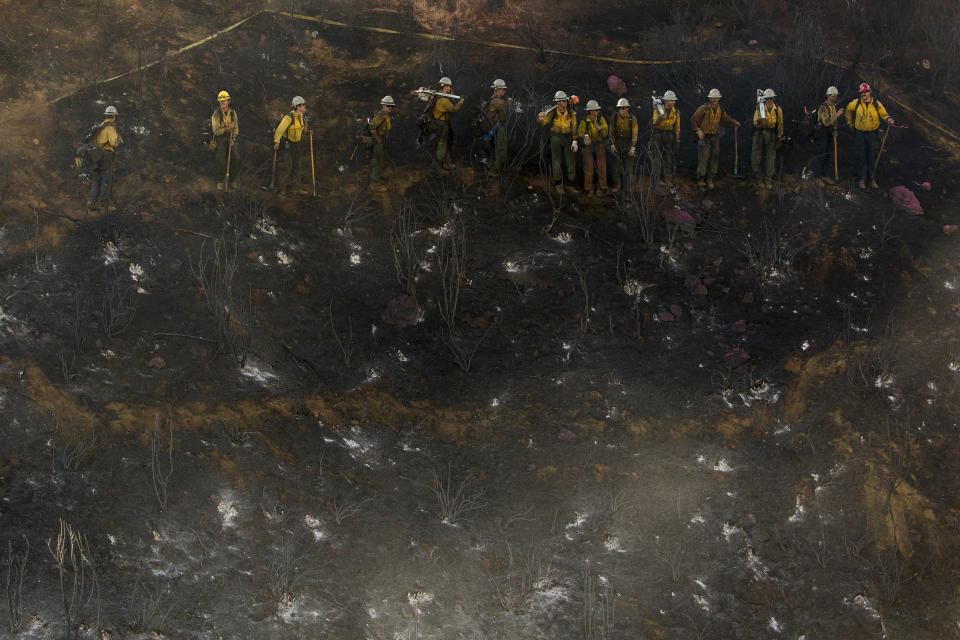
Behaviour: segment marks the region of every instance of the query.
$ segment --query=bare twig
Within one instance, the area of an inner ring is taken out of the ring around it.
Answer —
[[[163,458],[163,448],[160,424],[161,420],[159,415],[155,415],[154,427],[151,436],[151,473],[155,492],[161,511],[166,507],[168,496],[168,484],[174,470],[172,454],[173,450],[173,418],[167,417],[168,436],[166,450],[166,471],[161,470],[164,465]]]

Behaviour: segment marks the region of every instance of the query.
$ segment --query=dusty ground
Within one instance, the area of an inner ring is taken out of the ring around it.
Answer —
[[[755,78],[790,73],[778,60],[635,68],[326,28],[266,14],[228,35],[149,71],[36,108],[54,127],[26,134],[8,159],[0,225],[0,408],[0,543],[11,579],[10,636],[225,638],[943,638],[957,635],[957,421],[960,408],[960,260],[946,224],[956,224],[957,164],[912,127],[891,135],[881,168],[882,183],[914,188],[925,214],[910,217],[880,193],[855,190],[844,155],[841,186],[823,191],[799,177],[810,152],[796,134],[774,193],[732,176],[731,135],[727,134],[719,188],[704,195],[692,185],[693,142],[683,138],[679,189],[658,195],[655,210],[678,207],[698,218],[693,228],[669,227],[658,217],[648,243],[627,198],[555,197],[542,190],[539,134],[525,138],[530,117],[558,87],[611,104],[606,77],[615,72],[627,81],[629,98],[642,104],[651,88],[674,87],[688,116],[704,78],[732,96],[751,94]],[[441,178],[412,147],[421,103],[408,94],[443,70],[475,106],[493,77],[505,76],[519,102],[514,146],[525,151],[501,181],[487,179],[465,110],[458,123],[457,172]],[[294,93],[307,95],[314,123],[319,195],[280,200],[260,187],[270,182],[269,128]],[[107,103],[119,106],[124,138],[115,191],[119,212],[88,214],[71,163],[77,136]],[[219,88],[230,89],[241,117],[241,191],[217,195],[199,134]],[[367,192],[364,161],[350,160],[355,117],[366,117],[384,92],[398,96],[387,193]],[[83,535],[84,558],[63,572],[72,614],[66,621],[53,549],[63,520]],[[579,38],[604,33],[619,56],[643,54],[602,14],[568,27]],[[443,275],[459,263],[451,248],[465,250],[459,305],[446,324]],[[420,18],[384,11],[363,14],[363,22],[414,31]],[[745,31],[733,21],[714,27],[715,46]],[[215,29],[244,15],[192,18]],[[199,282],[219,265],[225,287]],[[87,581],[73,600],[69,588],[81,568]],[[743,121],[749,107],[733,99],[727,107]],[[25,101],[11,100],[5,114],[19,119]],[[784,92],[792,109],[812,99]],[[16,570],[29,544],[21,584]]]

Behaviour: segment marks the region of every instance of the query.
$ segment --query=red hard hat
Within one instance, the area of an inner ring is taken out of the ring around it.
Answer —
[[[864,82],[859,85],[859,93],[869,92],[873,91],[868,83]]]

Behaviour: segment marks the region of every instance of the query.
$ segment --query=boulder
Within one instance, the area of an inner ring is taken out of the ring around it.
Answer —
[[[957,231],[959,227],[955,225],[948,224],[943,226],[943,233],[947,235],[951,235]]]
[[[897,185],[890,190],[889,195],[893,204],[912,215],[923,215],[923,209],[915,195],[910,189],[902,185]]]
[[[681,209],[674,208],[665,210],[661,214],[665,221],[672,224],[691,226],[695,225],[696,221],[693,215]]]

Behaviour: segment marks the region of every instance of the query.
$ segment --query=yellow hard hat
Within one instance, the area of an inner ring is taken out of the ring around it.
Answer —
[[[224,90],[225,91],[220,91],[217,96],[217,101],[228,100],[232,98],[228,92]]]

